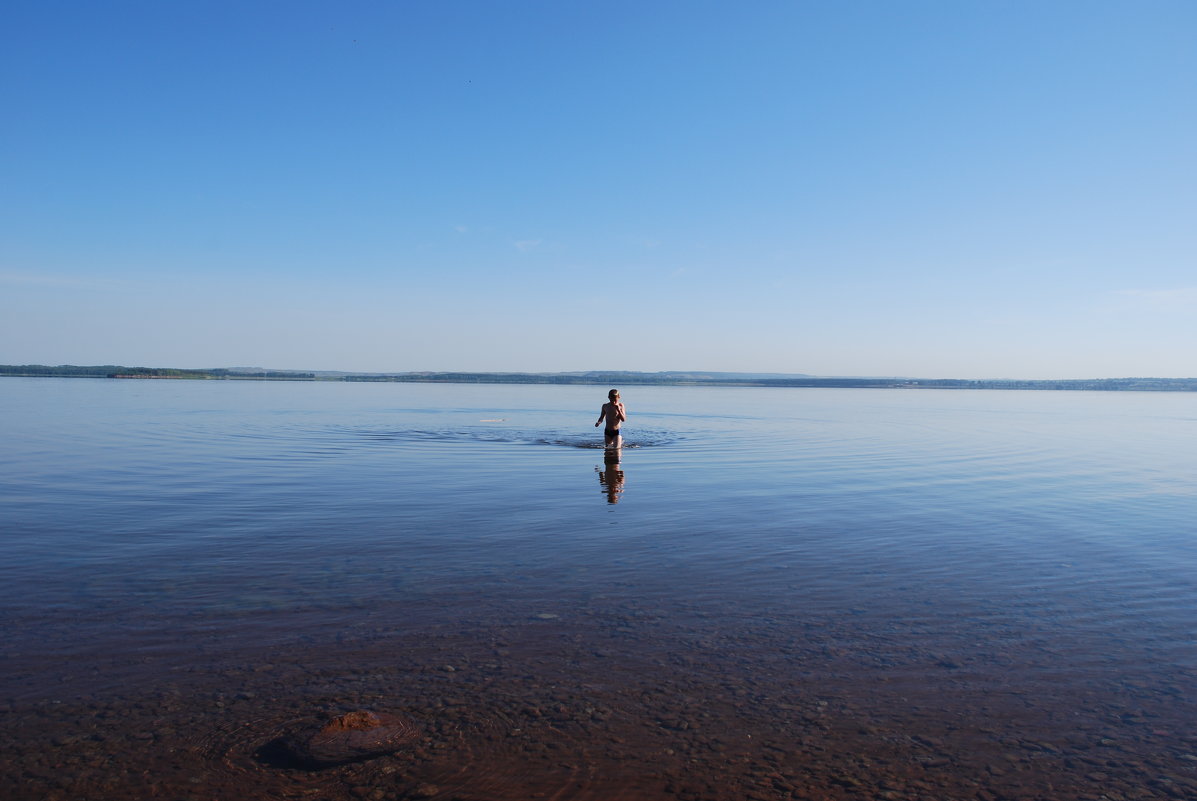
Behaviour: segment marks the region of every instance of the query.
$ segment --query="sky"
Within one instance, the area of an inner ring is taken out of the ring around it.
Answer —
[[[398,371],[696,370],[942,378],[1197,377],[1197,4],[1190,0],[794,1],[619,0],[346,2],[7,0],[0,32],[0,363]]]

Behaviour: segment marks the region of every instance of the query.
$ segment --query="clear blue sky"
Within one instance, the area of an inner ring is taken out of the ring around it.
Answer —
[[[8,0],[0,33],[0,362],[407,371],[727,370],[936,377],[1197,376],[1197,4],[1191,0],[928,2],[471,1],[377,2],[72,2]]]

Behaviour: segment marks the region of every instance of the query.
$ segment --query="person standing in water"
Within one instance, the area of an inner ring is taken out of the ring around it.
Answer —
[[[606,420],[604,431],[604,441],[606,447],[618,447],[621,443],[621,425],[626,419],[626,412],[617,390],[611,389],[608,394],[609,401],[602,406],[598,419],[594,425],[597,427]]]

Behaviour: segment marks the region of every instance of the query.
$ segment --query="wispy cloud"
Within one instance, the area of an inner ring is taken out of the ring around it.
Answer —
[[[523,240],[517,241],[513,244],[519,251],[525,253],[533,250],[540,246],[543,240],[539,239],[533,240]]]
[[[91,289],[101,289],[115,287],[119,282],[107,279],[86,278],[75,276],[16,271],[0,271],[0,286],[36,288]]]
[[[1129,299],[1142,305],[1146,305],[1158,308],[1182,308],[1197,307],[1197,286],[1166,289],[1133,289],[1121,290],[1114,293],[1119,297]]]

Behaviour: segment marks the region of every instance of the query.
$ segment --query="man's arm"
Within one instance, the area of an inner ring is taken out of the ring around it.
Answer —
[[[594,426],[597,427],[602,423],[607,413],[607,405],[605,404],[601,408],[599,417]]]
[[[622,402],[615,404],[615,412],[618,416],[619,421],[622,422],[626,421],[626,411]]]

